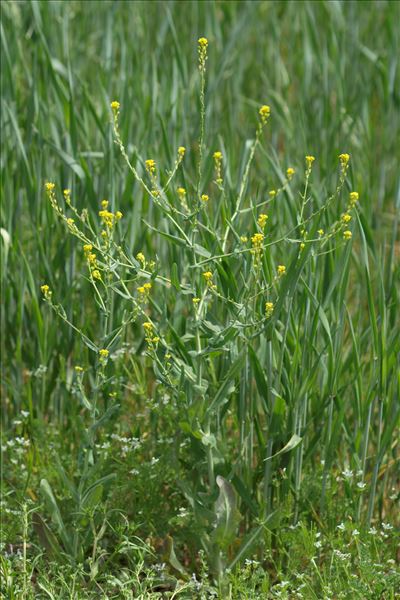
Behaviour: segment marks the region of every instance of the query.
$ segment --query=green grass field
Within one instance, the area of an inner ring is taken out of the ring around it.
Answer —
[[[1,248],[2,460],[0,590],[5,599],[165,598],[394,600],[400,597],[400,316],[400,168],[400,3],[395,1],[175,2],[4,0],[1,5]]]

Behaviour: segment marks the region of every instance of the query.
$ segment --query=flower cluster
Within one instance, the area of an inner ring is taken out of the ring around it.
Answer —
[[[51,300],[52,292],[50,289],[49,285],[45,284],[44,284],[42,285],[41,286],[41,290],[43,294],[45,299],[49,301]]]
[[[206,67],[207,55],[208,42],[207,38],[201,36],[198,40],[198,48],[199,68],[200,72],[204,73]]]
[[[217,286],[213,283],[212,279],[213,275],[211,271],[205,271],[207,272],[203,272],[203,277],[206,282],[207,286],[208,287],[212,289],[213,289]]]
[[[286,274],[286,266],[282,265],[278,265],[277,270],[278,276],[280,277]]]
[[[137,289],[139,296],[139,301],[142,303],[146,302],[148,299],[152,285],[152,284],[148,282],[141,286],[137,288]]]
[[[142,324],[145,332],[145,339],[149,346],[153,347],[158,344],[159,340],[160,341],[159,337],[154,335],[154,325],[149,321],[146,322]]]
[[[315,160],[315,157],[311,155],[306,155],[305,160],[306,158],[306,161],[307,169],[311,168],[312,165]]]
[[[214,162],[216,175],[216,183],[220,185],[221,184],[222,184],[223,179],[222,181],[221,169],[223,156],[221,151],[215,151],[213,155]]]
[[[264,229],[268,219],[268,215],[261,213],[258,218],[257,223],[261,229]]]
[[[307,155],[305,156],[306,164],[306,177],[308,178],[311,172],[313,163],[315,161],[315,157],[312,155]]]
[[[347,153],[341,153],[339,156],[341,167],[343,169],[347,168],[348,165],[350,160],[350,155]]]
[[[271,302],[266,302],[265,305],[265,315],[267,319],[271,317],[273,313],[274,309],[274,304]]]
[[[96,253],[92,252],[93,246],[90,244],[85,244],[83,247],[84,253],[88,266],[90,272],[93,279],[101,280],[101,274],[98,267],[97,258]]]
[[[288,167],[286,171],[287,178],[290,182],[293,177],[295,173],[295,169],[291,167]]]
[[[349,196],[349,207],[350,209],[354,208],[357,203],[359,199],[359,195],[358,192],[352,191]]]
[[[259,261],[260,258],[262,253],[264,238],[264,234],[262,233],[255,233],[251,238],[252,247],[251,252],[255,258],[256,261]]]
[[[156,170],[156,163],[154,159],[147,159],[145,162],[145,166],[148,173],[152,175],[155,174]]]
[[[100,363],[104,365],[106,363],[109,356],[109,350],[104,348],[99,350],[99,357]]]
[[[264,125],[266,124],[269,117],[270,117],[271,111],[269,106],[268,105],[264,105],[260,107],[259,112],[260,117],[261,121],[261,124]]]

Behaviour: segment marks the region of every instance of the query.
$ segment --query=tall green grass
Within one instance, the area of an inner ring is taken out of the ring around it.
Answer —
[[[399,4],[392,2],[107,3],[5,2],[2,7],[2,282],[3,430],[8,432],[21,410],[29,410],[29,429],[35,448],[24,485],[28,490],[38,474],[73,498],[78,514],[112,491],[111,464],[85,460],[101,432],[95,420],[106,414],[105,430],[117,427],[150,440],[147,452],[156,455],[163,428],[175,441],[162,446],[171,467],[165,484],[187,501],[194,516],[189,547],[206,549],[216,574],[235,564],[257,548],[283,522],[295,522],[304,511],[336,527],[337,514],[332,512],[331,483],[345,468],[360,472],[359,487],[347,491],[348,513],[362,526],[383,518],[394,508],[389,496],[398,483],[399,367],[398,157],[399,153]],[[117,326],[129,317],[129,306],[120,295],[108,296],[108,318],[95,301],[80,249],[45,198],[44,181],[72,190],[73,202],[97,224],[100,200],[109,198],[111,210],[121,210],[120,239],[130,267],[123,272],[124,281],[135,279],[140,266],[135,259],[139,251],[156,262],[149,312],[162,334],[164,349],[158,365],[148,358],[141,322],[131,323],[111,345]],[[326,245],[327,253],[312,257],[308,244],[299,259],[298,244],[284,242],[268,251],[258,272],[249,252],[234,252],[236,238],[255,233],[256,205],[284,182],[286,167],[296,168],[296,179],[272,208],[266,231],[276,237],[298,225],[300,183],[305,154],[316,155],[309,190],[311,206],[318,208],[337,185],[337,156],[349,151],[352,161],[341,200],[329,207],[310,235],[341,217],[349,190],[360,192],[360,208],[354,217],[353,242]],[[132,164],[143,170],[143,159],[155,158],[160,168],[173,165],[178,145],[188,150],[169,197],[177,203],[175,185],[182,185],[195,197],[201,118],[196,41],[201,34],[209,39],[205,101],[204,162],[199,188],[211,197],[198,221],[182,219],[180,235],[134,178],[115,143],[109,105],[116,98],[121,104],[119,131]],[[108,362],[105,378],[95,379],[98,358],[67,325],[42,305],[40,284],[49,283],[55,303],[61,302],[69,320],[100,348],[110,345],[110,352],[125,351]],[[60,549],[78,561],[96,536],[82,539],[58,517],[57,500],[44,482],[42,493],[61,533]],[[242,211],[224,245],[225,233],[240,193],[257,125],[259,105],[269,103],[272,114],[257,150],[243,194]],[[55,472],[40,449],[48,426],[64,431],[59,454],[71,452],[78,464]],[[258,277],[268,283],[278,264],[285,264],[288,272],[273,292],[274,317],[257,329],[254,316],[262,320],[266,297],[253,301]],[[224,302],[216,297],[199,319],[190,312],[190,292],[203,293],[202,271],[210,268]],[[88,368],[84,391],[99,396],[99,413],[82,410],[74,369],[78,363]],[[223,151],[224,194],[212,185],[214,150]],[[166,347],[171,348],[175,359],[172,381],[164,373]],[[182,231],[202,248],[195,250],[181,238]]]

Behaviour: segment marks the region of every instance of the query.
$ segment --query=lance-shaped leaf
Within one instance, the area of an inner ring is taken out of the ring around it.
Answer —
[[[221,548],[226,548],[234,540],[239,522],[241,517],[240,513],[236,506],[236,495],[233,486],[227,480],[217,475],[216,482],[219,488],[219,495],[215,504],[215,528],[212,535],[213,541]]]
[[[293,434],[289,441],[288,442],[283,448],[273,455],[264,459],[265,461],[270,460],[275,457],[288,452],[292,450],[298,446],[301,442],[302,438],[296,434]]]

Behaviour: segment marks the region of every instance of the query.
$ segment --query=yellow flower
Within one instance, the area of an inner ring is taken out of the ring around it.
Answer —
[[[178,149],[178,153],[179,157],[183,158],[184,155],[186,151],[186,148],[182,146],[181,145]]]
[[[207,38],[201,36],[198,40],[198,48],[199,66],[199,70],[204,73],[207,57],[207,52],[208,42]]]
[[[147,171],[151,174],[155,173],[156,168],[156,164],[154,160],[152,159],[147,159],[145,162],[145,164]]]
[[[49,299],[52,293],[49,286],[47,284],[43,284],[40,289],[41,289],[42,292],[46,299]]]
[[[278,265],[277,270],[277,272],[279,276],[283,276],[286,272],[286,267],[283,265]]]
[[[186,191],[185,188],[181,187],[178,187],[177,190],[179,196],[182,197],[186,195]]]
[[[51,182],[46,182],[45,185],[45,187],[48,192],[52,192],[55,188],[55,184]]]
[[[258,220],[257,222],[261,229],[262,227],[262,230],[265,226],[268,219],[268,215],[261,213],[258,218]]]
[[[341,218],[343,222],[343,223],[347,223],[351,221],[352,218],[350,214],[346,213],[344,214],[343,214]]]
[[[148,298],[150,291],[152,287],[151,283],[145,283],[144,285],[137,288],[137,290],[140,295],[140,301],[142,302],[146,302]]]
[[[67,219],[67,223],[70,227],[71,226],[74,224],[74,219],[70,218]]]
[[[74,368],[76,372],[80,373],[83,372],[84,369],[80,366],[78,365],[77,364]]]
[[[289,167],[286,172],[288,180],[291,180],[295,172],[295,170],[291,167]]]
[[[145,263],[145,257],[143,253],[141,252],[139,252],[136,256],[137,260],[142,263],[143,266]]]
[[[324,235],[324,231],[323,229],[319,229],[318,232],[317,232],[320,237],[322,237]]]
[[[260,107],[259,112],[259,116],[260,114],[262,124],[265,124],[267,121],[270,115],[271,111],[269,106],[268,105],[264,105]]]
[[[346,167],[348,164],[350,159],[350,155],[347,153],[343,153],[339,155],[339,158],[342,168]]]
[[[253,246],[253,248],[260,248],[262,245],[264,238],[264,234],[260,233],[256,233],[251,237],[251,241]]]
[[[67,202],[70,201],[71,190],[69,189],[64,189],[63,192],[63,194]]]
[[[251,238],[252,247],[251,252],[251,253],[255,258],[255,262],[256,260],[257,264],[260,259],[262,252],[262,247],[264,239],[264,234],[262,233],[255,233]]]
[[[359,200],[359,196],[358,192],[353,192],[350,192],[349,199],[350,197],[349,203],[351,208],[353,208],[358,201]]]
[[[195,296],[192,300],[193,304],[196,305],[200,302],[200,298],[196,297]]]
[[[272,316],[274,309],[274,304],[271,302],[266,302],[265,307],[266,318],[270,318]]]
[[[101,218],[104,225],[109,229],[113,228],[114,220],[114,214],[109,211],[104,209],[104,210],[99,211],[99,215]]]
[[[203,276],[206,281],[206,282],[210,282],[213,276],[212,272],[210,271],[208,271],[203,273]]]
[[[206,194],[202,194],[201,196],[201,200],[206,203],[207,202],[209,201],[209,196]]]
[[[107,200],[102,200],[101,203],[101,205],[103,209],[107,209],[109,204],[109,201]]]
[[[92,276],[94,279],[101,280],[101,275],[99,271],[100,270],[95,269],[92,273]]]
[[[160,340],[160,338],[156,336],[154,337],[153,337],[151,341],[153,342],[151,343],[157,344]]]
[[[85,244],[83,247],[84,252],[87,253],[91,252],[92,248],[92,245],[90,244]]]
[[[352,232],[350,230],[346,230],[343,232],[343,236],[345,240],[350,240],[352,237]]]
[[[315,157],[311,155],[306,155],[305,160],[306,158],[307,169],[310,169],[312,167],[312,163],[315,161]]]
[[[221,168],[221,167],[223,156],[221,151],[215,151],[213,155],[214,161],[215,162],[216,180],[217,183],[220,184],[222,183]]]
[[[272,189],[274,190],[270,190],[269,192],[269,196],[272,198],[275,197],[277,193],[276,190]]]
[[[118,111],[120,107],[120,103],[117,101],[112,101],[111,103],[111,107],[113,111]]]
[[[99,350],[99,354],[101,358],[102,359],[107,359],[109,355],[109,350],[105,349],[101,349]]]
[[[240,241],[243,243],[247,243],[248,239],[248,237],[244,235],[243,234],[240,238]]]
[[[145,330],[146,334],[148,334],[148,335],[152,332],[153,328],[153,324],[150,322],[145,322],[144,324],[143,322],[143,327]]]
[[[121,211],[117,211],[115,214],[115,218],[118,220],[119,220],[123,217],[123,213]]]

